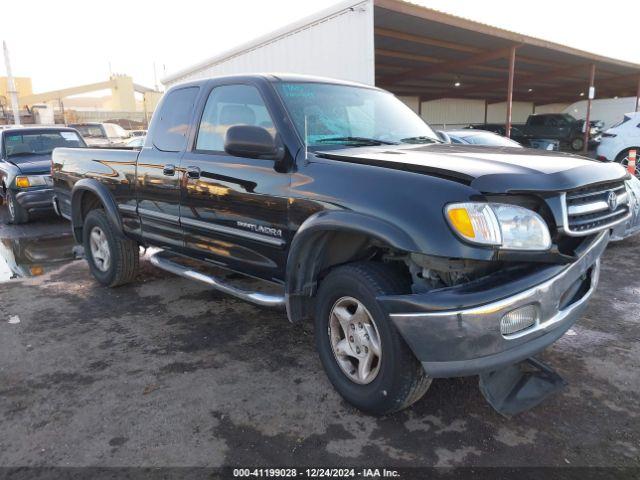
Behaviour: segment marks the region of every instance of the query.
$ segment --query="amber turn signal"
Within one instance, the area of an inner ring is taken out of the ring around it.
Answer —
[[[17,176],[15,181],[18,188],[27,188],[31,185],[30,184],[28,177],[21,176]]]

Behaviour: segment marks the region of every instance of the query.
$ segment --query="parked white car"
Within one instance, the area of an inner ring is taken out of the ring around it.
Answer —
[[[624,166],[627,166],[629,150],[633,149],[637,149],[637,158],[640,159],[640,112],[630,113],[625,115],[623,120],[610,128],[603,133],[601,141],[597,149],[597,159],[605,161],[615,161],[620,163]],[[635,176],[640,178],[640,169],[637,164]]]

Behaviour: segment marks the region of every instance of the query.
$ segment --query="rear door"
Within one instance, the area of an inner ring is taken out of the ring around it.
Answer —
[[[559,116],[549,116],[545,124],[546,130],[546,134],[548,138],[565,140],[569,139],[571,132],[571,125],[569,121],[562,116],[558,115]]]
[[[179,250],[184,247],[183,236],[179,221],[180,197],[180,183],[182,176],[179,166],[187,141],[190,126],[193,120],[194,109],[200,87],[190,86],[169,91],[165,96],[151,125],[152,137],[139,154],[136,171],[136,185],[137,209],[142,227],[142,236],[153,244],[171,250]]]
[[[186,173],[182,184],[180,216],[185,236],[185,246],[189,252],[211,262],[269,280],[277,280],[283,277],[282,267],[285,263],[286,251],[288,196],[290,174],[276,171],[274,160],[246,158],[229,155],[224,150],[224,138],[228,127],[241,124],[261,126],[276,136],[272,114],[257,86],[249,83],[215,85],[207,97],[192,148],[182,159],[182,166]]]
[[[545,123],[546,117],[539,115],[531,115],[526,125],[526,132],[529,137],[536,138],[543,138],[545,135]]]

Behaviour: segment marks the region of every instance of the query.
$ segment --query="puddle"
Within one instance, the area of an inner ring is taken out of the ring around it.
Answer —
[[[72,234],[61,234],[37,237],[5,238],[0,239],[0,282],[4,282],[12,279],[38,276],[48,272],[61,265],[82,257],[82,249],[76,246]]]

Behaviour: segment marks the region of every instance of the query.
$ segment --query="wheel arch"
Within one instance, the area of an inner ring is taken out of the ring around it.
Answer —
[[[358,213],[340,210],[319,212],[308,218],[298,230],[292,242],[287,261],[285,288],[288,319],[294,323],[311,318],[313,310],[313,296],[317,288],[317,283],[322,273],[334,266],[362,259],[362,254],[370,251],[372,246],[405,253],[419,250],[412,238],[400,228],[384,220]]]
[[[71,196],[71,218],[73,234],[75,239],[78,243],[82,243],[82,232],[84,221],[88,212],[95,208],[103,208],[109,221],[117,232],[121,235],[123,234],[122,220],[118,210],[117,205],[109,189],[101,183],[94,179],[81,179],[74,185]]]
[[[626,152],[630,150],[635,149],[637,150],[637,157],[640,158],[640,146],[627,145],[629,146],[625,146],[619,150],[616,154],[614,158],[614,161],[619,162],[623,159],[622,155]]]

